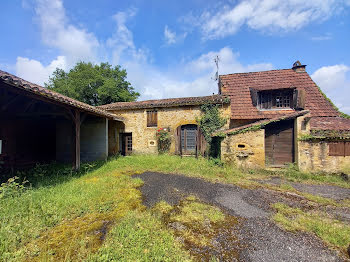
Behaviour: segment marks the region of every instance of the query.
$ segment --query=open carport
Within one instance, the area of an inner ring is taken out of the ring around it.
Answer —
[[[121,118],[105,111],[75,100],[19,78],[6,72],[0,71],[0,173],[11,173],[15,170],[31,167],[37,163],[46,163],[54,161],[61,163],[71,163],[75,169],[79,169],[81,161],[93,161],[106,159],[108,155],[113,153],[115,141],[119,131],[124,125]]]

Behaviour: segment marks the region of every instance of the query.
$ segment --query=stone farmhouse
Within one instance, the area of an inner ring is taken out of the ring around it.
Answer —
[[[221,115],[228,120],[223,128],[213,134],[213,143],[218,147],[217,154],[226,163],[245,168],[281,167],[289,163],[294,163],[303,171],[314,171],[337,172],[350,164],[350,119],[346,119],[323,94],[305,70],[305,66],[297,61],[291,69],[274,70],[259,72],[228,74],[219,76],[218,94],[209,96],[165,99],[131,102],[121,102],[95,107],[80,102],[26,81],[11,74],[0,71],[0,169],[7,170],[26,167],[36,163],[52,161],[63,162],[72,162],[75,168],[79,168],[80,161],[89,161],[105,159],[110,155],[119,154],[154,154],[158,153],[156,135],[158,128],[165,128],[171,136],[170,154],[177,154],[183,156],[205,154],[208,146],[196,120],[201,116],[201,106],[208,103],[218,105]]]

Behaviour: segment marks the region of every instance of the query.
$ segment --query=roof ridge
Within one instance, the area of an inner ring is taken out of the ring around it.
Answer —
[[[285,68],[287,69],[275,69],[267,70],[257,71],[241,72],[226,74],[221,74],[218,76],[224,76],[233,75],[244,74],[259,73],[266,72],[281,71],[294,70],[290,68]]]
[[[208,98],[212,97],[215,98],[220,97],[224,98],[229,96],[218,94],[214,94],[212,95],[204,96],[200,96],[182,97],[165,98],[157,99],[153,99],[137,101],[129,101],[125,102],[121,101],[122,102],[116,102],[108,104],[106,104],[98,106],[99,107],[103,107],[112,106],[117,104],[136,103],[152,102],[154,101],[158,102],[159,101],[163,101],[178,100],[186,100],[202,98]]]

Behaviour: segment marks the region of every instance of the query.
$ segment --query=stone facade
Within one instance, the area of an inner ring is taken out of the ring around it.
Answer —
[[[296,151],[297,153],[297,161],[299,169],[306,172],[326,172],[330,173],[337,172],[341,172],[342,170],[350,168],[350,156],[329,156],[329,141],[300,141],[299,139],[296,141],[297,145]],[[297,118],[296,124],[297,136],[299,138],[306,134],[310,134],[310,126],[309,115]]]
[[[147,111],[150,109],[139,109],[117,110],[109,110],[112,112],[124,118],[125,128],[120,128],[116,131],[119,133],[132,133],[132,143],[133,153],[138,154],[154,154],[158,153],[156,133],[159,128],[168,128],[170,131],[171,139],[170,154],[174,154],[176,150],[175,147],[175,135],[176,129],[180,126],[190,124],[197,124],[196,119],[201,116],[200,105],[190,106],[186,106],[162,107],[157,109],[157,127],[147,127]],[[222,104],[220,107],[220,111],[222,116],[228,119],[227,123],[224,128],[228,128],[229,124],[230,110],[229,104]],[[120,151],[120,141],[114,144],[118,147],[117,151]]]
[[[260,129],[261,130],[247,132],[234,135],[227,135],[224,139],[221,144],[221,158],[224,162],[229,163],[238,167],[245,168],[265,168],[265,151],[264,147],[265,133],[265,129]]]
[[[297,117],[294,122],[294,154],[295,162],[300,170],[306,172],[325,172],[330,173],[339,172],[350,169],[350,156],[329,156],[329,141],[315,140],[317,141],[302,141],[300,138],[305,135],[309,135],[311,131],[310,124],[310,114]],[[247,168],[265,168],[267,164],[265,158],[265,129],[261,129],[256,131],[251,131],[234,135],[227,135],[223,140],[221,144],[221,157],[224,162],[232,164],[238,167]]]

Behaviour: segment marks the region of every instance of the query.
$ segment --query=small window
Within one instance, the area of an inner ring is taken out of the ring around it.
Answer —
[[[155,110],[151,111],[147,111],[147,127],[157,127],[157,111]]]
[[[261,109],[275,109],[292,108],[292,103],[293,91],[291,90],[285,90],[281,91],[263,91],[258,93],[258,108]]]
[[[331,142],[333,143],[329,143],[329,156],[350,156],[350,142]]]

